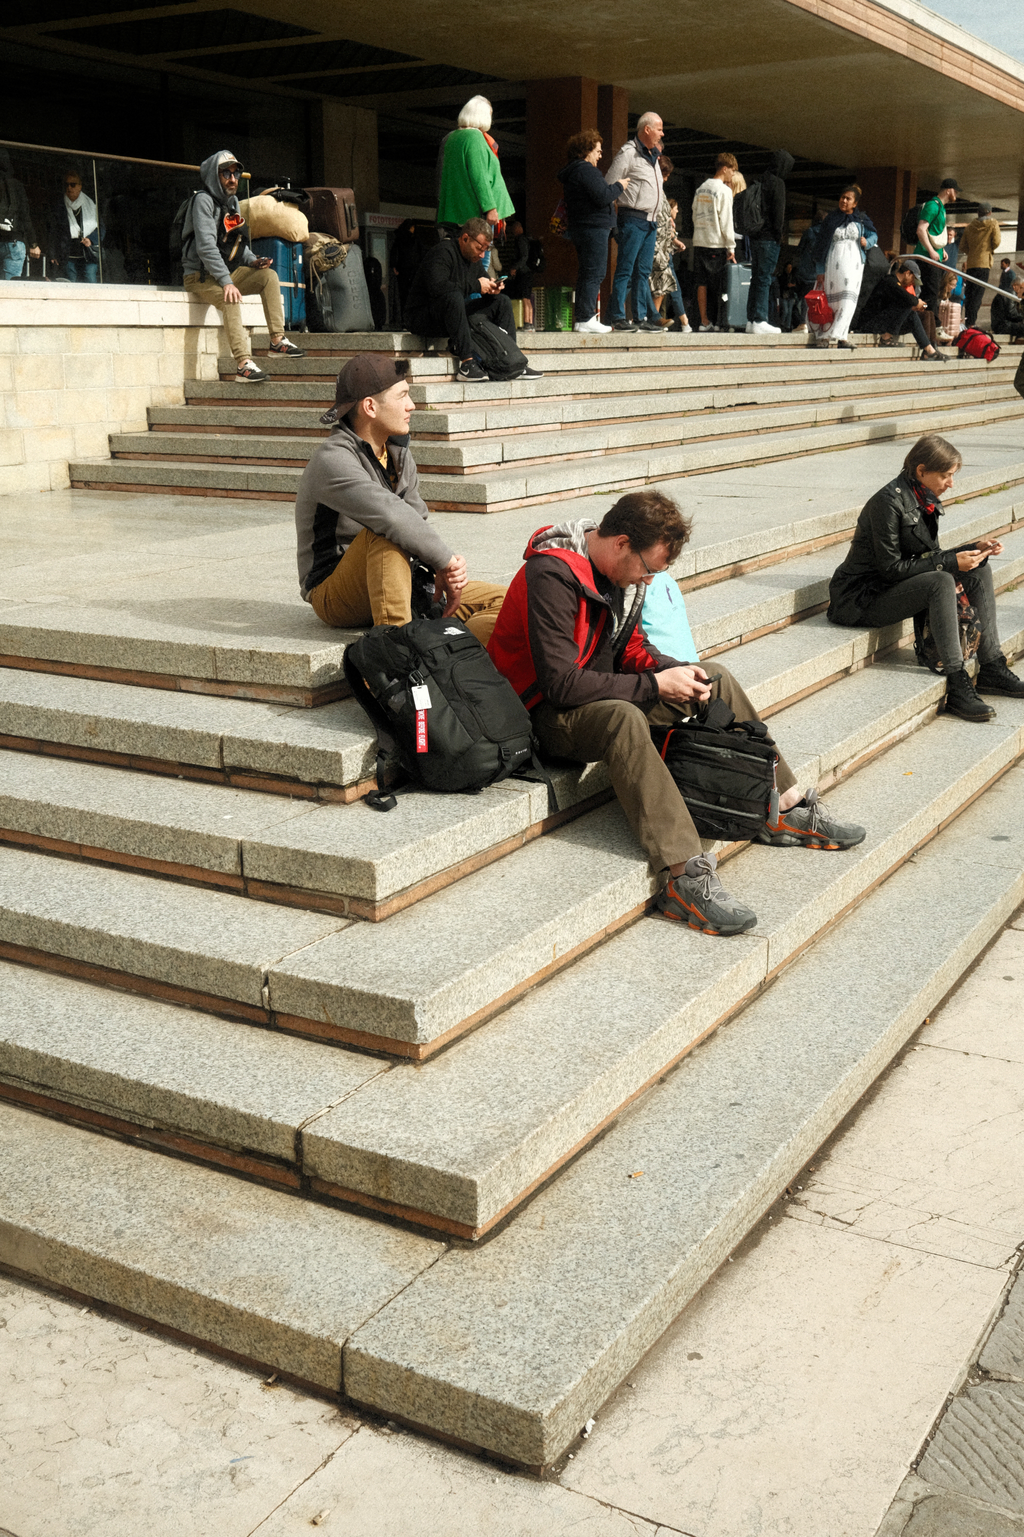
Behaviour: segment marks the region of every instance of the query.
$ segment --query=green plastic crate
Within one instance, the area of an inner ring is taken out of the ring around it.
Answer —
[[[571,331],[573,326],[573,288],[566,286],[549,286],[533,288],[532,294],[534,309],[534,330],[551,331]]]

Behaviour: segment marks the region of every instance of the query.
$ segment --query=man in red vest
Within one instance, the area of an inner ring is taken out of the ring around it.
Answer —
[[[666,657],[648,642],[641,624],[644,592],[654,575],[671,567],[689,536],[690,526],[674,502],[658,490],[649,489],[624,495],[598,523],[590,518],[536,531],[500,611],[487,651],[531,712],[533,728],[545,754],[586,762],[603,761],[623,810],[656,873],[668,872],[656,902],[664,914],[709,934],[739,934],[755,926],[756,915],[726,892],[717,878],[715,855],[703,853],[699,836],[677,786],[651,739],[648,723],[669,724],[710,698],[721,698],[738,720],[757,720],[755,709],[734,677],[717,663],[714,681],[696,662]],[[766,823],[756,842],[844,850],[864,840],[864,828],[837,823],[812,791],[802,794],[788,765],[780,758],[778,768],[779,809],[776,821]]]

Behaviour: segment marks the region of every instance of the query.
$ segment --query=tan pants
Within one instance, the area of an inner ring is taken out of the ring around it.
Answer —
[[[221,313],[224,328],[232,354],[237,364],[245,362],[250,356],[250,343],[242,320],[240,303],[225,303],[222,285],[211,278],[203,279],[199,273],[187,273],[184,278],[184,287],[187,293],[217,308]],[[244,296],[258,293],[261,299],[268,331],[273,338],[284,333],[284,313],[278,276],[271,268],[258,269],[241,267],[231,272],[231,281]]]
[[[632,829],[647,854],[655,874],[701,853],[701,840],[673,778],[652,742],[648,724],[671,724],[680,712],[691,714],[695,706],[657,704],[647,713],[627,701],[603,700],[560,713],[545,701],[532,712],[532,725],[544,753],[583,762],[605,761],[614,789]],[[716,662],[710,665],[722,676],[712,687],[712,697],[721,697],[739,720],[757,720],[756,712],[736,679]],[[780,756],[776,781],[781,794],[795,785],[795,776]]]
[[[364,628],[373,625],[402,625],[411,620],[412,574],[408,556],[389,540],[364,528],[353,541],[333,573],[309,593],[311,605],[324,624],[340,628]],[[505,587],[481,582],[468,582],[455,615],[485,645],[489,642],[505,593]]]

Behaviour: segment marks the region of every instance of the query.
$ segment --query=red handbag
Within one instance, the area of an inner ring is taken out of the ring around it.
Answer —
[[[811,323],[823,328],[829,326],[834,318],[834,313],[823,290],[817,287],[805,295],[808,319]]]

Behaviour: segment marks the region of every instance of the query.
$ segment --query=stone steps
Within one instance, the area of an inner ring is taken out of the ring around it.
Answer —
[[[959,722],[941,719],[877,759],[829,798],[839,816],[869,826],[867,842],[841,856],[810,860],[804,850],[749,849],[729,863],[728,887],[763,915],[756,931],[733,944],[705,945],[687,930],[659,921],[629,928],[428,1064],[389,1074],[348,1053],[296,1041],[292,1071],[287,1038],[271,1035],[268,1060],[253,1073],[259,1047],[236,1045],[246,1027],[219,1020],[196,1057],[194,1015],[123,997],[101,1029],[95,997],[83,999],[92,1024],[81,1049],[64,1029],[45,1052],[55,1000],[64,988],[72,1004],[86,984],[10,969],[18,1005],[0,1051],[0,1074],[12,1090],[42,1097],[56,1114],[73,1083],[73,1101],[114,1123],[184,1138],[193,1154],[232,1165],[232,1157],[278,1160],[266,1177],[381,1210],[468,1238],[477,1239],[598,1132],[607,1121],[870,890],[1024,750],[1024,706],[1012,701],[987,731],[967,734]],[[441,1027],[495,989],[494,969],[512,983],[526,943],[535,961],[608,916],[613,885],[621,905],[649,894],[650,877],[614,806],[505,868],[501,881],[478,879],[408,922],[339,931],[269,971],[269,994],[302,1009],[314,982],[332,1014],[358,1026],[364,1013],[405,1010],[421,1034]],[[871,693],[936,693],[905,670],[893,670]],[[303,1087],[285,1120],[271,1087],[277,1076]],[[834,709],[855,712],[868,690],[838,690]],[[371,994],[391,955],[390,995]],[[464,935],[472,911],[485,927],[473,946]],[[497,916],[531,905],[529,926]],[[650,977],[639,1016],[632,994],[644,974]],[[166,1070],[155,1061],[151,1030],[158,1029]]]
[[[452,1247],[357,1216],[7,1107],[0,1111],[0,1261],[20,1272],[326,1389],[388,1416],[535,1468],[551,1464],[786,1186],[1024,897],[1021,869],[1022,770],[1013,769],[856,908],[833,920],[815,944],[615,1121],[606,1134],[482,1246]],[[324,1077],[317,1050],[266,1036],[267,1060],[241,1047],[237,1060],[253,1090],[232,1087],[224,1064],[231,1033],[193,1034],[179,1059],[160,1047],[161,1015],[183,1022],[182,1012],[118,998],[108,1013],[98,991],[7,969],[23,1021],[3,1048],[21,1083],[39,1083],[66,1045],[83,1076],[82,1114],[115,1111],[127,1084],[149,1084],[151,1137],[193,1101],[206,1053],[210,1119],[226,1145],[264,1142],[266,1157],[286,1167],[300,1131],[304,1145],[389,1088],[402,1095],[460,1068],[455,1052],[413,1075],[401,1067],[371,1077],[366,1059],[335,1051],[336,1077]],[[663,922],[646,922],[613,941],[632,955],[590,982],[591,1042],[581,1065],[595,1075],[633,1040],[683,1013],[694,991],[746,963],[752,987],[772,970],[772,935],[762,932],[713,945]],[[887,786],[907,816],[915,798],[928,834],[918,767],[955,797],[993,766],[1019,729],[1006,716],[993,736],[944,720],[927,730],[944,743]],[[531,1064],[518,1054],[517,1078],[535,1092],[558,1076],[551,1059],[562,1055],[583,1012],[576,1009],[543,1039]],[[779,864],[789,897],[849,856],[812,860],[802,851],[749,851]],[[117,1035],[128,1044],[120,1061],[110,1059]],[[562,1103],[580,1088],[567,1081]]]
[[[499,438],[480,430],[454,441],[413,436],[412,451],[421,472],[461,474],[479,473],[481,469],[547,463],[556,454],[560,459],[670,444],[691,443],[800,427],[874,420],[889,416],[890,392],[882,387],[873,394],[856,398],[732,410],[726,417],[718,411],[699,410],[693,415],[643,413],[640,419],[585,426],[563,426],[554,437],[551,431],[518,431]],[[270,431],[248,433],[167,429],[142,433],[121,433],[110,436],[111,453],[114,460],[182,460],[239,464],[304,466],[318,445],[317,438]],[[1017,400],[1010,381],[905,393],[901,398],[901,415],[944,412],[969,405],[978,407]],[[657,404],[671,407],[672,396]]]
[[[901,413],[877,419],[740,436],[733,433],[722,441],[610,453],[595,448],[591,456],[518,468],[512,464],[478,475],[440,475],[433,471],[420,476],[420,488],[425,500],[433,509],[476,512],[497,511],[575,497],[588,492],[618,490],[707,471],[763,463],[790,456],[821,453],[865,443],[916,435],[922,429],[922,413]],[[296,468],[155,458],[74,462],[69,469],[74,487],[111,490],[173,490],[180,494],[205,494],[286,500],[294,497],[302,470]],[[1019,402],[999,398],[986,405],[949,405],[941,414],[939,423],[947,433],[972,425],[1018,418]],[[288,447],[308,457],[308,439],[290,442]]]

